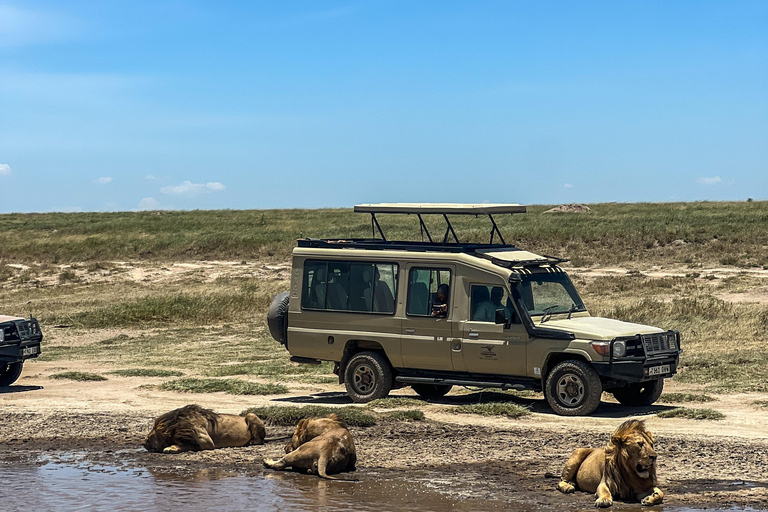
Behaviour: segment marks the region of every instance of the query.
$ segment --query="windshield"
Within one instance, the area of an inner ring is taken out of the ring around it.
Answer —
[[[540,315],[585,311],[586,309],[567,274],[560,272],[555,273],[547,273],[523,275],[520,289],[524,304],[531,316]]]

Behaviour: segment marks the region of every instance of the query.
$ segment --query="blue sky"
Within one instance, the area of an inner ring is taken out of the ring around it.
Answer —
[[[272,1],[266,2],[108,1],[0,2],[0,212],[312,207],[344,207],[367,201],[559,203],[768,199],[768,1],[559,2],[535,1]]]

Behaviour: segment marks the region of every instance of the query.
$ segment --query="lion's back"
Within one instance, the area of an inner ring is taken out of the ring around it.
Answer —
[[[576,482],[580,490],[595,493],[602,479],[605,467],[605,452],[604,448],[597,448],[592,451],[582,463],[579,468],[576,477]]]

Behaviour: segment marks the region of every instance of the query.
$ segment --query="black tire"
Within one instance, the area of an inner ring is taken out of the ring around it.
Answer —
[[[558,415],[569,416],[579,416],[591,414],[599,405],[603,389],[602,384],[599,377],[590,364],[580,360],[569,360],[558,363],[550,372],[547,377],[545,387],[545,397],[552,408]]]
[[[18,379],[22,372],[23,366],[23,362],[18,362],[14,363],[0,363],[0,383],[0,387],[6,387],[11,385]]]
[[[413,384],[412,387],[417,394],[423,398],[430,399],[440,398],[444,396],[452,389],[452,385],[424,384]]]
[[[290,296],[290,292],[286,291],[275,296],[268,310],[267,317],[268,326],[270,333],[274,339],[287,347],[288,317],[288,312]]]
[[[375,352],[361,352],[351,357],[346,367],[344,375],[347,392],[351,399],[357,403],[366,403],[373,400],[386,397],[391,389],[393,384],[392,369],[385,357]]]
[[[622,405],[629,406],[649,406],[656,402],[662,394],[664,383],[664,379],[657,379],[657,380],[639,383],[612,390],[612,394]]]

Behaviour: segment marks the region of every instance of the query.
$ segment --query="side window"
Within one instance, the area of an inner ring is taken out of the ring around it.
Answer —
[[[302,307],[306,309],[325,309],[326,300],[327,270],[327,262],[306,261],[304,265],[304,283],[302,299]]]
[[[491,285],[471,285],[470,318],[471,321],[489,322],[495,322],[496,310],[502,309],[508,321],[512,323],[518,323],[517,315],[510,299],[504,287]]]
[[[412,268],[409,273],[406,313],[413,316],[439,316],[436,312],[443,308],[447,314],[450,298],[450,282],[451,278],[450,271],[446,269],[426,269]]]
[[[302,304],[303,309],[312,309],[382,313],[393,314],[395,309],[397,265],[388,263],[376,263],[333,261],[305,261]]]

